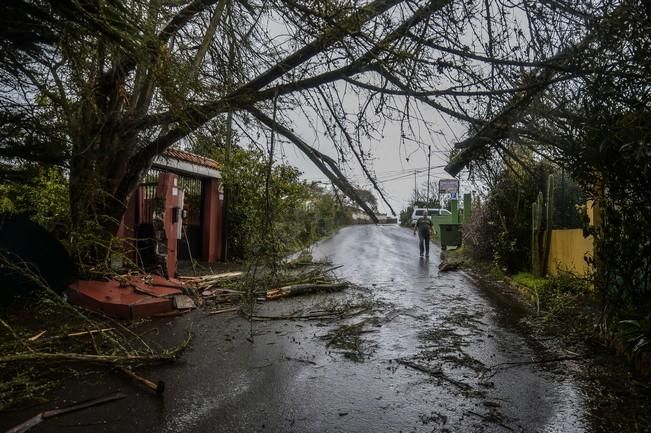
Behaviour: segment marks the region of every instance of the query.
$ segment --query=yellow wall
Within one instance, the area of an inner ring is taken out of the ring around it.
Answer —
[[[552,275],[556,275],[561,271],[569,271],[581,275],[587,274],[590,270],[584,259],[585,255],[593,256],[593,237],[583,238],[582,229],[564,229],[562,230],[552,230],[549,260],[548,263],[548,273]]]

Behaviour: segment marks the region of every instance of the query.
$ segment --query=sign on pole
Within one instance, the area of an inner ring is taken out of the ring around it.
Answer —
[[[459,190],[459,179],[440,179],[439,182],[439,194],[444,194],[451,193],[458,194]]]

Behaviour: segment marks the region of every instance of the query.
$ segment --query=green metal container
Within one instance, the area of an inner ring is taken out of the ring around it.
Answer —
[[[441,247],[444,251],[449,246],[461,246],[462,239],[461,234],[461,224],[453,223],[451,224],[439,224],[440,232],[440,239]]]

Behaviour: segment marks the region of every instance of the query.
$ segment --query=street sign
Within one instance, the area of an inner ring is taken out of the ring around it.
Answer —
[[[443,179],[439,181],[439,194],[455,193],[459,193],[459,180],[455,179]]]

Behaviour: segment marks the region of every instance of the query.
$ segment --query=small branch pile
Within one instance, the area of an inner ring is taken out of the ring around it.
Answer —
[[[176,347],[164,348],[147,341],[130,327],[107,317],[71,305],[49,290],[44,290],[25,312],[4,312],[0,318],[0,411],[28,401],[43,400],[48,391],[59,386],[64,378],[99,373],[109,367],[122,367],[173,361],[189,345],[190,337]]]
[[[236,311],[240,308],[233,307],[241,302],[243,292],[242,283],[243,272],[238,271],[192,277],[178,277],[184,283],[187,291],[193,292],[197,305],[201,306],[205,304],[211,305],[218,308],[208,313]],[[223,308],[228,305],[232,308]]]
[[[326,268],[327,264],[321,263],[316,263],[311,267],[307,267],[300,269],[291,270],[272,281],[268,283],[273,287],[266,290],[262,293],[267,301],[274,300],[286,297],[298,296],[320,292],[330,292],[342,290],[350,286],[350,283],[336,280],[332,275],[332,271],[340,267],[332,267]]]
[[[274,275],[272,279],[269,274],[262,272],[255,278],[241,272],[231,272],[193,277],[180,277],[187,287],[201,298],[197,305],[208,304],[215,306],[215,310],[209,310],[207,314],[216,314],[235,311],[250,298],[254,301],[268,301],[286,297],[310,294],[325,291],[329,292],[343,290],[351,285],[346,282],[339,281],[333,277],[332,272],[338,267],[331,267],[328,263],[302,262],[298,265],[286,266],[285,271]]]

